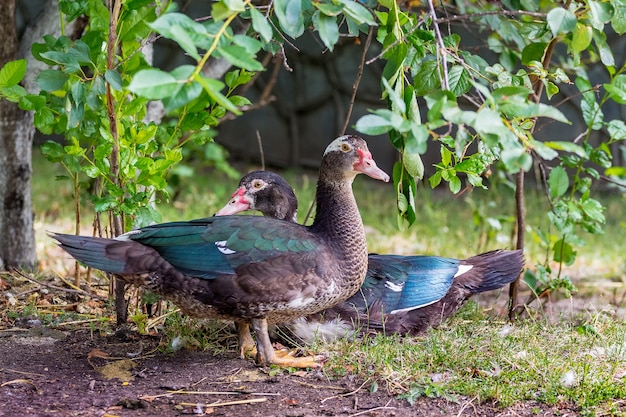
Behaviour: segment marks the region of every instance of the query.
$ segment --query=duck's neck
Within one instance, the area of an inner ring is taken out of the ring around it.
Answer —
[[[358,271],[365,271],[367,264],[367,248],[364,227],[352,190],[352,181],[328,182],[320,178],[317,187],[316,196],[317,206],[315,220],[311,227],[316,233],[322,235],[324,239],[332,245],[339,259],[345,261],[347,267],[354,268]]]

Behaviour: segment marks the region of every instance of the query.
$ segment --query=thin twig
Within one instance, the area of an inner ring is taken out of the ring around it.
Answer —
[[[447,49],[444,43],[439,26],[437,22],[437,17],[434,5],[432,0],[428,0],[431,15],[438,45],[437,51],[437,55],[441,54],[441,59],[443,70],[443,80],[442,86],[444,90],[449,90],[449,83],[447,61]]]
[[[195,391],[175,390],[171,390],[167,392],[170,394],[201,395],[254,395],[259,396],[263,395],[272,396],[278,396],[282,394],[278,393],[263,393],[255,392],[233,391]]]
[[[227,402],[220,403],[220,402],[205,404],[204,407],[213,407],[226,406],[246,404],[254,403],[258,403],[267,401],[267,398],[255,398],[251,399],[243,400]],[[198,403],[189,403],[183,402],[178,405],[187,406],[196,406]]]
[[[471,399],[470,400],[465,402],[457,414],[457,417],[460,417],[463,413],[463,412],[467,407],[468,405],[472,405],[473,401],[474,401],[478,398],[478,394]]]
[[[350,396],[355,394],[359,392],[365,385],[365,384],[369,382],[369,378],[368,378],[355,390],[350,392],[333,396],[325,398],[320,402],[323,403],[328,400],[336,398],[341,398]]]
[[[7,368],[0,368],[0,371],[15,373],[22,375],[28,375],[32,376],[45,377],[45,375],[37,373],[27,372],[15,370]]]
[[[600,179],[601,179],[614,185],[624,188],[626,188],[626,183],[620,182],[613,179],[607,176],[601,174],[599,175]]]
[[[256,131],[257,141],[258,143],[261,161],[261,170],[265,171],[265,167],[264,150],[263,148],[261,136],[259,131],[257,129]]]
[[[516,248],[524,251],[525,237],[525,220],[524,183],[524,171],[520,170],[516,175],[516,208],[517,230],[517,237]],[[524,273],[524,268],[523,268],[516,280],[509,285],[509,319],[513,320],[517,311],[519,283]],[[543,68],[548,68],[550,62],[556,46],[557,39],[553,38],[547,47],[542,62]],[[533,87],[534,95],[534,101],[539,104],[544,86],[539,77],[535,77],[531,82]],[[536,126],[537,118],[534,118],[530,133],[532,134]],[[564,6],[567,9],[572,0],[567,0]]]
[[[338,386],[322,385],[313,384],[302,381],[297,380],[293,380],[293,382],[297,383],[303,386],[310,387],[316,389],[324,389],[341,390],[345,390],[345,388],[343,387]]]
[[[349,122],[354,106],[359,85],[364,71],[365,61],[366,55],[369,49],[373,35],[374,31],[374,27],[370,27],[364,46],[362,54],[361,59],[356,78],[353,85],[353,89],[349,107],[348,110],[340,136],[345,134],[348,126]]]
[[[78,290],[74,289],[69,289],[61,287],[54,286],[54,285],[43,282],[36,281],[17,269],[18,268],[13,268],[12,271],[30,282],[44,287],[63,292],[70,293],[79,294],[91,297],[92,298],[96,298],[100,300],[107,300],[107,298],[91,293],[85,291],[81,289]]]
[[[383,410],[394,410],[397,408],[395,407],[391,407],[387,406],[391,403],[392,400],[388,400],[388,402],[384,405],[386,406],[381,406],[361,411],[357,413],[349,415],[352,417],[360,416],[361,415],[370,413],[374,411]]]
[[[424,19],[420,19],[415,26],[401,37],[397,39],[380,52],[379,54],[370,59],[365,62],[367,66],[380,59],[391,49],[400,43],[405,41],[408,36],[414,32],[419,29],[424,22]]]
[[[485,12],[475,13],[463,15],[454,15],[444,18],[439,18],[434,21],[437,23],[449,23],[455,21],[465,21],[474,18],[482,17],[486,16],[497,15],[514,16],[523,15],[545,19],[547,16],[547,14],[543,13],[523,11],[519,11],[499,10],[500,11]]]

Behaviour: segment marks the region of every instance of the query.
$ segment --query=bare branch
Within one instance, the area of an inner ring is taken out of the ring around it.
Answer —
[[[343,135],[346,132],[349,122],[354,106],[359,85],[363,74],[365,63],[366,54],[369,49],[373,37],[374,29],[373,27],[370,27],[364,47],[357,75],[355,81],[353,85],[353,89],[349,107],[346,116],[342,130],[339,135]]]
[[[443,71],[443,79],[442,86],[444,90],[449,90],[449,83],[447,61],[447,48],[445,47],[439,26],[437,22],[437,17],[433,2],[433,0],[428,0],[431,15],[438,45],[437,51],[437,55],[441,54],[440,58],[442,63]]]

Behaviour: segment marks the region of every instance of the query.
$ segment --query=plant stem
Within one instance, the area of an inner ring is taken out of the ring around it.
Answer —
[[[106,86],[106,92],[107,110],[110,126],[109,126],[113,141],[111,157],[111,174],[112,180],[115,185],[120,186],[119,152],[120,154],[118,133],[117,126],[117,119],[114,107],[114,100],[110,85],[107,81]],[[115,66],[115,56],[117,41],[117,25],[121,8],[121,0],[111,0],[109,4],[110,18],[109,31],[107,45],[107,69],[113,69]],[[128,318],[127,307],[127,303],[125,299],[125,282],[120,278],[114,277],[114,299],[118,326],[125,324]],[[122,214],[118,213],[111,213],[111,231],[113,236],[120,236],[123,232]]]

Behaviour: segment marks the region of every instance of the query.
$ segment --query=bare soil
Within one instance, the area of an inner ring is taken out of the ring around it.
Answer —
[[[382,390],[372,393],[364,382],[348,376],[338,380],[331,380],[321,371],[272,374],[251,362],[239,359],[234,351],[223,354],[186,350],[166,354],[158,348],[162,341],[160,337],[125,333],[107,336],[85,329],[62,331],[39,326],[28,328],[14,327],[0,331],[0,416],[118,416],[123,417],[204,415],[223,416],[400,416],[571,416],[578,415],[574,409],[566,405],[550,408],[538,403],[529,402],[502,409],[493,404],[477,403],[475,399],[461,397],[458,402],[425,398],[412,405]],[[16,320],[17,325],[28,327],[28,320]]]

